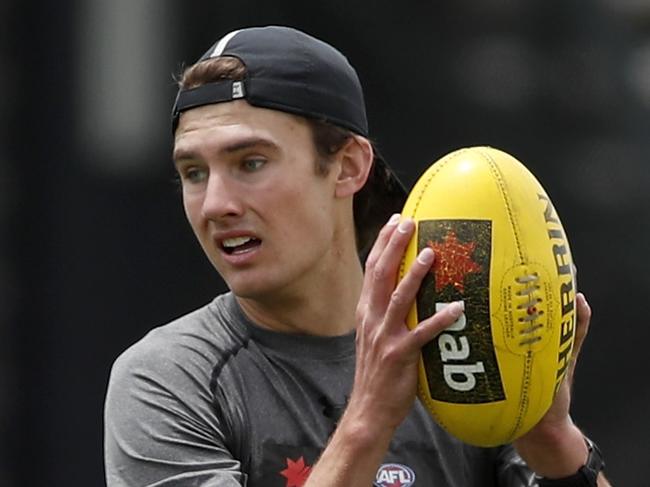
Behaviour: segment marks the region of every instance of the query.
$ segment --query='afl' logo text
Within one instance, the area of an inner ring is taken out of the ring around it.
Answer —
[[[399,464],[383,464],[379,469],[376,476],[375,487],[411,487],[415,481],[415,473],[409,467]]]

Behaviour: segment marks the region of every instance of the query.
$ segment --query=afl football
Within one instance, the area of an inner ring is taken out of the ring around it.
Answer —
[[[412,328],[453,301],[462,301],[465,311],[456,322],[423,347],[419,366],[418,393],[421,400],[437,422],[450,433],[467,443],[480,446],[494,446],[511,442],[531,429],[549,409],[568,367],[573,347],[576,317],[575,302],[576,286],[574,266],[565,231],[547,193],[528,169],[511,155],[490,147],[473,147],[456,151],[440,159],[426,170],[411,191],[401,215],[415,220],[416,230],[405,254],[400,271],[402,277],[422,248],[429,247],[435,251],[434,265],[424,280],[408,317],[408,326]]]

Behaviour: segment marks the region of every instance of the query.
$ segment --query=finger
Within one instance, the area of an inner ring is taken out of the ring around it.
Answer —
[[[573,354],[574,358],[577,358],[585,338],[588,332],[591,316],[591,309],[583,293],[577,293],[576,296],[577,318],[577,322],[574,347]]]
[[[380,231],[376,240],[366,260],[366,270],[375,266],[377,261],[387,244],[391,236],[400,220],[400,214],[398,213],[392,215],[388,221]]]
[[[385,248],[391,236],[395,230],[400,219],[400,214],[393,214],[381,230],[366,260],[363,284],[361,293],[357,308],[357,313],[364,313],[367,305],[368,297],[370,286],[371,277],[378,259]]]
[[[412,330],[408,338],[412,342],[411,346],[419,351],[424,345],[432,340],[447,328],[456,322],[460,318],[464,311],[464,307],[462,302],[457,301],[451,303],[430,317],[420,322],[416,328]]]
[[[378,259],[376,264],[369,277],[370,281],[368,301],[368,305],[383,315],[387,307],[391,293],[395,287],[399,266],[403,257],[404,253],[415,227],[414,221],[407,219],[401,221],[396,229],[390,237],[386,246]]]
[[[427,247],[421,251],[406,274],[392,293],[390,297],[390,301],[387,309],[385,322],[387,326],[403,326],[409,312],[414,302],[423,279],[430,270],[434,260],[434,253],[432,249]]]
[[[576,297],[577,321],[573,348],[572,352],[570,365],[565,378],[566,383],[570,386],[573,382],[573,378],[578,357],[588,331],[591,315],[591,309],[586,300],[585,295],[577,292]]]

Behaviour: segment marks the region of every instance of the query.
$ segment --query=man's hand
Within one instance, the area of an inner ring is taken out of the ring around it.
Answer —
[[[434,259],[433,251],[427,248],[422,251],[402,280],[396,285],[401,260],[415,227],[414,221],[406,219],[400,222],[396,214],[382,230],[367,260],[363,286],[357,310],[356,363],[355,379],[347,408],[328,446],[311,473],[306,486],[327,485],[369,486],[374,481],[377,469],[385,455],[395,430],[408,414],[415,400],[417,385],[417,371],[421,347],[460,317],[463,307],[458,303],[454,303],[422,322],[413,331],[407,328],[406,319],[422,280],[430,269]]]
[[[583,293],[577,293],[576,299],[577,311],[577,323],[574,348],[569,366],[565,377],[551,406],[545,415],[535,427],[525,435],[515,441],[515,447],[531,469],[541,476],[551,478],[561,478],[575,474],[586,462],[588,450],[581,432],[574,424],[570,416],[571,391],[577,359],[588,331],[591,317],[591,310]],[[601,473],[599,477],[599,485],[609,485]]]
[[[410,331],[406,325],[406,318],[415,299],[422,280],[430,269],[434,259],[433,251],[427,248],[422,251],[400,283],[396,286],[399,267],[405,250],[414,230],[414,221],[404,219],[398,226],[388,225],[381,233],[367,261],[363,288],[357,312],[357,364],[355,380],[349,406],[391,431],[401,423],[411,408],[416,395],[418,363],[422,346],[455,321],[463,310],[456,304],[420,323],[416,329]],[[386,394],[386,390],[391,390],[391,395]]]
[[[574,346],[571,358],[566,375],[554,400],[550,408],[540,422],[526,436],[534,437],[537,435],[543,435],[547,432],[552,432],[563,429],[567,422],[571,422],[570,417],[571,389],[573,382],[574,374],[577,361],[581,348],[588,331],[591,315],[591,310],[586,300],[585,296],[581,293],[577,293],[576,299],[577,313],[577,322]]]

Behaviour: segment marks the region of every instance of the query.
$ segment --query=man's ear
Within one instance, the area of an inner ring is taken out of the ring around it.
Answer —
[[[372,146],[368,139],[360,136],[353,135],[339,152],[338,156],[340,160],[339,173],[336,182],[336,188],[335,192],[336,196],[341,198],[352,196],[362,188],[367,180],[373,163],[374,155]]]

